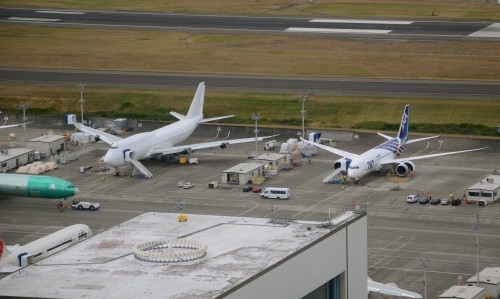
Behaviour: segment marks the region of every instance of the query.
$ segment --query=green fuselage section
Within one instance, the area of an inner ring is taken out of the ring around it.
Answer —
[[[12,174],[0,174],[0,196],[32,197],[47,198],[64,198],[76,195],[78,189],[71,182],[58,178],[47,176]]]

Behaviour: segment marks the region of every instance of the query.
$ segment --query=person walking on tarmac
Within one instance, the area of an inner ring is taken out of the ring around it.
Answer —
[[[58,212],[63,212],[65,207],[64,206],[63,202],[61,201],[60,200],[58,204],[57,205],[57,209],[60,211]]]

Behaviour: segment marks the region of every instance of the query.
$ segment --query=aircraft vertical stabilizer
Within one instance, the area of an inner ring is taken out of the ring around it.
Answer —
[[[205,86],[204,82],[201,82],[198,87],[188,112],[187,114],[187,118],[191,118],[195,117],[199,115],[203,115],[204,98],[205,92]]]
[[[399,130],[398,135],[397,137],[403,142],[407,140],[408,136],[409,122],[409,113],[410,107],[408,103],[405,107],[405,109],[402,118]]]

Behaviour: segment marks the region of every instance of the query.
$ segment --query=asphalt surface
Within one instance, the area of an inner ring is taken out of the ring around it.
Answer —
[[[167,89],[184,88],[191,89],[204,81],[209,89],[216,91],[267,93],[304,94],[318,89],[318,94],[335,95],[380,96],[404,98],[439,98],[462,99],[500,99],[500,82],[488,81],[405,80],[389,79],[324,78],[304,77],[256,76],[202,74],[140,72],[123,72],[80,70],[13,68],[0,67],[0,83],[8,84],[12,83],[54,85],[73,85],[84,82],[89,86],[148,89]]]
[[[421,39],[487,39],[496,40],[500,39],[500,31],[495,27],[493,22],[467,22],[436,20],[413,21],[409,20],[375,20],[343,19],[323,17],[278,17],[260,16],[191,14],[112,11],[60,10],[17,8],[0,8],[0,20],[4,23],[54,27],[95,28],[138,30],[153,30],[252,34],[287,34],[343,36],[352,37]]]
[[[235,145],[223,150],[216,149],[196,152],[190,155],[199,159],[199,165],[184,165],[151,160],[142,161],[154,174],[153,179],[139,179],[128,176],[116,177],[109,172],[80,173],[79,167],[89,165],[98,166],[97,161],[109,147],[105,144],[96,144],[69,149],[78,153],[78,159],[68,164],[60,164],[58,169],[45,174],[66,179],[76,184],[82,192],[76,197],[80,200],[100,202],[102,208],[97,212],[70,210],[58,212],[56,208],[57,201],[28,198],[0,198],[0,234],[7,244],[25,244],[71,224],[82,223],[89,225],[96,234],[136,216],[145,211],[254,217],[324,221],[330,214],[335,214],[345,209],[352,209],[355,204],[368,211],[368,274],[373,280],[386,283],[394,282],[400,287],[423,294],[423,269],[420,265],[421,259],[430,259],[426,269],[428,298],[435,298],[438,293],[456,284],[459,277],[467,279],[474,274],[476,265],[475,244],[476,232],[471,228],[479,214],[480,269],[500,264],[499,249],[500,209],[497,203],[486,207],[466,206],[436,206],[406,203],[405,197],[423,188],[435,198],[443,198],[452,193],[460,195],[462,191],[496,169],[500,169],[500,144],[498,140],[485,140],[466,138],[445,138],[441,148],[436,140],[427,147],[426,142],[411,144],[403,156],[490,146],[487,150],[416,161],[416,172],[408,179],[398,179],[387,175],[373,176],[360,185],[323,184],[321,180],[332,171],[332,162],[339,157],[321,151],[309,161],[303,158],[302,165],[280,173],[266,181],[263,186],[291,187],[292,199],[285,201],[259,199],[259,194],[242,192],[240,185],[227,188],[208,189],[207,182],[219,180],[221,171],[248,160],[248,155],[255,150],[254,144]],[[353,134],[349,132],[324,131],[323,135],[338,140],[336,147],[358,154],[384,141],[374,134]],[[25,134],[21,128],[0,131],[0,139],[4,147],[9,133],[15,132],[19,140],[29,139],[51,129],[61,134],[60,127],[48,127],[44,129],[28,129]],[[216,136],[216,126],[201,126],[188,142],[200,142]],[[280,134],[278,141],[282,142],[295,135],[295,131],[273,129]],[[177,187],[177,181],[193,181],[195,188],[185,190]],[[253,128],[234,130],[234,138],[248,136]],[[401,191],[389,191],[398,185]],[[382,298],[371,293],[370,298]]]

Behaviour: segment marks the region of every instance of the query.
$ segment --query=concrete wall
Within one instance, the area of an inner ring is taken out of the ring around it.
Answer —
[[[313,291],[333,278],[346,272],[348,277],[344,281],[343,289],[346,293],[344,298],[351,299],[360,299],[367,298],[367,240],[366,215],[347,226],[342,228],[277,266],[261,275],[223,298],[247,299],[262,298],[284,299],[301,298]]]

